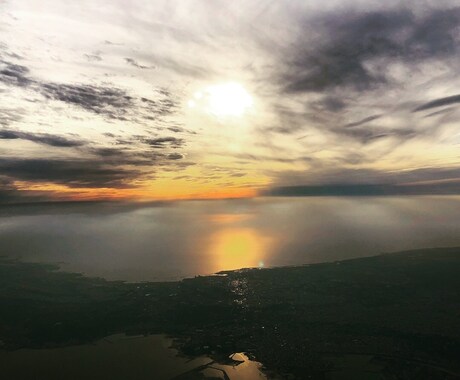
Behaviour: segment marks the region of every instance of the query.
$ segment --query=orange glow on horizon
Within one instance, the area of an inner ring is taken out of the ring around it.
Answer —
[[[38,183],[22,181],[16,181],[14,184],[18,190],[30,193],[31,195],[44,196],[57,201],[74,201],[97,200],[111,200],[144,201],[167,200],[210,199],[249,198],[257,195],[257,191],[252,188],[205,188],[201,191],[186,192],[184,188],[168,186],[170,187],[161,186],[160,188],[128,188],[124,189],[106,188],[73,188],[68,186],[45,182],[43,183]]]

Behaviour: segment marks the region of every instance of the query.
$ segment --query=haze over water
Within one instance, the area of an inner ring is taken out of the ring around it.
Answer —
[[[190,201],[139,207],[118,207],[111,205],[59,206],[34,208],[11,209],[0,216],[0,243],[2,254],[28,261],[59,263],[63,269],[106,278],[133,281],[153,280],[158,281],[175,279],[246,267],[264,267],[305,264],[373,255],[380,253],[418,248],[460,245],[460,197],[350,197],[344,198],[264,198],[244,200]],[[64,213],[60,207],[68,207]]]

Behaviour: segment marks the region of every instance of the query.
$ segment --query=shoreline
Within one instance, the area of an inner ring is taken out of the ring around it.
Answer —
[[[447,247],[405,251],[325,263],[299,266],[223,271],[225,275],[199,276],[175,282],[153,282],[129,283],[86,277],[79,274],[58,271],[51,265],[0,261],[0,303],[4,310],[0,337],[6,349],[54,347],[88,343],[115,333],[132,335],[167,334],[175,339],[175,347],[188,358],[206,356],[218,361],[234,352],[245,352],[268,369],[283,374],[322,376],[332,368],[352,367],[358,358],[355,354],[343,359],[325,353],[366,353],[367,358],[360,368],[372,367],[391,372],[402,366],[409,371],[435,371],[435,367],[446,369],[452,376],[460,371],[456,358],[460,355],[460,317],[455,311],[460,305],[460,247]]]

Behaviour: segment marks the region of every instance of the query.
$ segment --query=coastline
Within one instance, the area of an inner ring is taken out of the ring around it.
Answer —
[[[216,276],[200,276],[176,282],[128,283],[85,277],[81,275],[57,271],[55,266],[7,260],[0,261],[1,280],[0,301],[3,307],[1,339],[4,349],[60,347],[88,343],[116,333],[132,335],[166,334],[173,337],[178,351],[189,358],[207,356],[219,362],[235,352],[244,352],[275,372],[298,375],[310,371],[313,376],[323,376],[338,366],[337,355],[366,355],[381,368],[403,367],[430,370],[443,368],[447,377],[460,371],[456,359],[460,351],[460,316],[454,312],[458,309],[460,282],[457,275],[460,268],[460,248],[452,247],[390,253],[363,258],[303,266],[225,271]]]

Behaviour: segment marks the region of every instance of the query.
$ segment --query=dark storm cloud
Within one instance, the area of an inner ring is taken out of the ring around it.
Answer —
[[[437,99],[426,103],[414,109],[414,112],[417,112],[427,110],[434,108],[451,105],[455,104],[460,103],[460,95],[453,95],[455,96],[451,96]]]
[[[287,59],[283,58],[286,68],[280,79],[288,93],[319,92],[336,88],[347,88],[361,91],[371,89],[377,85],[387,83],[388,79],[385,75],[385,65],[379,70],[369,70],[365,63],[377,59],[393,61],[398,60],[407,62],[456,56],[458,52],[458,45],[456,35],[460,21],[460,8],[444,10],[433,10],[425,17],[416,17],[410,10],[392,10],[356,13],[351,11],[329,15],[320,20],[306,21],[307,27],[314,26],[315,32],[327,36],[316,46],[303,43],[302,38],[290,46],[292,50]]]
[[[88,187],[95,188],[129,188],[128,182],[140,175],[139,170],[121,168],[110,166],[102,162],[98,162],[93,160],[83,160],[31,159],[0,158],[0,174],[11,179],[25,181],[50,182],[65,185],[74,188]]]
[[[36,133],[38,134],[31,133],[12,130],[0,130],[0,140],[12,140],[19,139],[26,140],[38,143],[55,147],[78,147],[86,144],[84,141],[66,138],[66,137],[43,133],[43,134]]]

